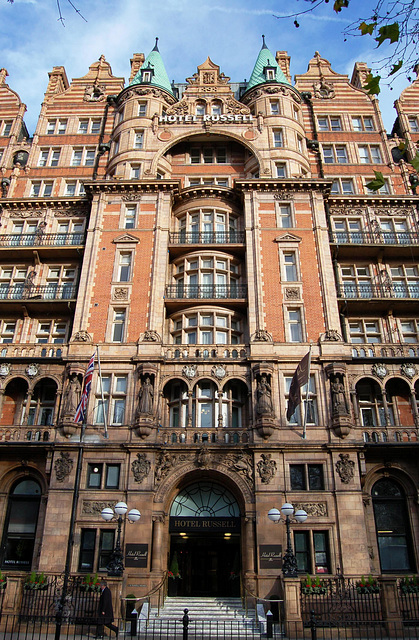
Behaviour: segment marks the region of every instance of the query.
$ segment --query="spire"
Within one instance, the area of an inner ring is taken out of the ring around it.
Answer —
[[[144,84],[158,87],[167,91],[172,95],[174,95],[161,55],[158,48],[158,38],[156,37],[155,46],[149,54],[133,79],[129,86]]]
[[[262,35],[263,43],[250,78],[246,88],[246,92],[256,86],[262,84],[272,83],[272,82],[290,85],[290,83],[277,63],[275,57],[268,48],[265,42],[265,36]]]

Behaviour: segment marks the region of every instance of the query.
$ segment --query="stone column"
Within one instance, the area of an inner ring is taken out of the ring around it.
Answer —
[[[152,556],[151,566],[151,570],[153,573],[158,572],[162,572],[162,549],[163,531],[163,527],[165,520],[164,514],[157,514],[152,516],[153,526]]]
[[[303,637],[303,624],[301,610],[300,585],[300,578],[286,577],[288,578],[282,578],[283,584],[284,603],[285,609],[285,635],[290,638]]]
[[[192,391],[188,391],[188,415],[186,427],[192,427],[193,425],[193,393]]]
[[[223,421],[222,408],[222,404],[223,392],[219,390],[218,395],[219,412],[218,415],[218,427],[221,428],[223,427]]]
[[[412,411],[414,419],[415,426],[418,426],[419,422],[419,417],[418,408],[415,391],[414,389],[410,389],[411,403]]]
[[[243,553],[244,551],[243,565],[245,574],[253,574],[255,570],[255,542],[254,527],[255,517],[250,514],[244,518],[245,527],[244,536]]]
[[[390,426],[390,416],[388,406],[385,389],[383,389],[382,398],[384,410],[386,424],[386,428]]]

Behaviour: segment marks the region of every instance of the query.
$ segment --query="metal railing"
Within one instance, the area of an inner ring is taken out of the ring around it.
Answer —
[[[0,300],[26,300],[33,301],[38,300],[42,301],[49,300],[70,300],[76,298],[77,287],[73,284],[55,285],[57,284],[41,285],[11,284],[7,283],[0,283]]]
[[[243,244],[245,240],[245,233],[232,231],[228,232],[184,232],[174,232],[169,234],[169,243],[172,244]]]
[[[241,284],[235,284],[225,285],[215,284],[187,285],[175,284],[166,286],[166,299],[245,299],[247,296],[247,285]]]
[[[330,233],[330,241],[334,244],[346,244],[391,245],[417,245],[419,242],[419,233],[406,231],[400,232],[388,232],[382,231],[378,232],[360,231],[334,231]]]
[[[390,283],[386,284],[376,284],[369,282],[367,283],[345,283],[337,286],[337,294],[339,298],[350,299],[419,299],[419,284]]]
[[[85,242],[85,233],[61,233],[49,234],[35,233],[33,234],[6,234],[0,235],[0,247],[38,247],[47,246],[51,247],[72,246],[82,246]]]

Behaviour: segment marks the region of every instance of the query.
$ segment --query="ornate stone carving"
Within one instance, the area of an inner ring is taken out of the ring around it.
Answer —
[[[250,114],[250,108],[243,106],[243,104],[239,102],[232,96],[228,96],[225,100],[226,109],[226,113],[233,114],[241,114],[246,115]]]
[[[185,365],[182,369],[182,375],[188,379],[193,379],[197,374],[197,367],[194,365]]]
[[[105,100],[105,95],[106,85],[100,85],[94,84],[96,85],[90,85],[86,87],[84,95],[83,100],[87,102],[97,102]]]
[[[332,400],[332,411],[335,416],[348,415],[350,414],[349,402],[345,391],[345,387],[343,383],[343,374],[337,374],[330,378],[330,384]]]
[[[207,469],[211,466],[212,456],[206,445],[203,445],[199,450],[197,453],[196,458],[196,464],[198,467]]]
[[[226,456],[223,462],[228,465],[231,469],[235,471],[240,475],[252,486],[254,478],[253,465],[252,456],[248,453],[242,452],[237,454],[230,454]]]
[[[268,377],[264,372],[260,377],[257,384],[256,395],[257,402],[256,403],[256,413],[260,416],[267,416],[271,417],[274,415],[273,408],[271,386],[269,382]]]
[[[90,334],[86,331],[83,330],[76,332],[72,339],[72,342],[91,342],[92,338]]]
[[[387,366],[383,363],[376,363],[372,366],[371,370],[373,374],[374,375],[379,378],[382,379],[386,377],[388,373]]]
[[[299,300],[300,298],[300,290],[297,288],[286,288],[285,291],[285,298],[288,300]]]
[[[87,515],[96,515],[101,513],[104,508],[109,507],[113,509],[115,505],[115,501],[103,501],[83,500],[82,505],[82,514]]]
[[[0,366],[0,377],[4,377],[8,376],[11,370],[11,365],[8,363],[2,363]]]
[[[118,102],[119,105],[125,101],[135,96],[146,96],[150,95],[157,98],[164,100],[167,104],[171,105],[177,102],[175,98],[163,90],[157,89],[153,87],[145,87],[133,86],[126,92],[124,92]]]
[[[143,342],[161,342],[161,337],[156,331],[152,330],[146,330],[142,336],[141,337],[140,341]]]
[[[39,372],[39,368],[37,364],[36,363],[32,363],[28,365],[25,370],[28,376],[31,378],[35,377],[38,373]]]
[[[274,196],[273,196],[275,200],[284,201],[282,200],[290,201],[294,199],[294,194],[289,191],[281,190],[279,190],[274,193]]]
[[[329,329],[323,334],[322,335],[321,339],[322,341],[326,341],[335,342],[342,341],[342,337],[338,331],[334,329]]]
[[[401,373],[408,378],[411,379],[417,374],[417,370],[415,365],[412,363],[403,363],[400,368]]]
[[[72,373],[69,380],[64,397],[62,415],[65,416],[69,416],[73,421],[78,406],[80,401],[81,393],[82,389],[79,377],[78,377],[77,373]]]
[[[263,329],[259,329],[254,332],[251,337],[251,342],[271,342],[273,341],[272,336],[269,332]]]
[[[141,200],[141,194],[130,193],[128,194],[123,194],[120,198],[124,201],[133,202],[133,201],[137,202]]]
[[[340,453],[339,456],[340,460],[337,461],[335,465],[336,471],[341,479],[342,483],[347,484],[352,480],[354,476],[355,466],[355,461],[351,460],[349,454]]]
[[[222,365],[214,365],[211,370],[211,375],[219,380],[221,380],[226,377],[227,372],[226,371],[225,367]]]
[[[186,99],[182,99],[179,103],[177,103],[170,107],[166,110],[167,115],[184,115],[188,114],[189,109],[188,102]]]
[[[169,473],[172,469],[180,463],[188,460],[188,455],[182,454],[176,456],[168,451],[166,450],[162,450],[159,455],[156,462],[155,475],[155,483],[157,484],[161,482]]]
[[[124,300],[128,300],[129,294],[128,289],[124,287],[118,287],[114,289],[113,294],[113,299],[119,301]]]
[[[137,453],[137,459],[132,462],[131,468],[134,478],[135,482],[140,483],[149,475],[151,468],[151,462],[147,458],[146,453]]]
[[[262,483],[269,484],[275,475],[277,470],[277,465],[275,460],[272,460],[272,457],[270,453],[265,454],[263,452],[260,459],[257,464],[257,469],[262,482]]]
[[[136,415],[139,416],[143,414],[152,414],[153,410],[154,388],[148,375],[144,381],[140,388],[138,395],[138,403]]]
[[[325,82],[323,78],[321,80],[313,85],[314,93],[315,97],[321,99],[332,99],[335,95],[335,91],[333,85]]]
[[[54,468],[57,482],[63,482],[67,479],[71,472],[73,467],[73,461],[68,452],[62,452],[61,450],[60,455],[61,457],[56,459],[54,464]]]
[[[327,507],[327,503],[303,503],[293,502],[295,511],[298,510],[305,510],[308,516],[317,517],[327,517],[328,513]]]

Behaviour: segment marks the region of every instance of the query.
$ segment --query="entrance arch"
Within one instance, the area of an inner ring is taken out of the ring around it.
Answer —
[[[212,480],[199,480],[183,488],[173,500],[170,511],[169,527],[170,539],[169,594],[187,596],[239,596],[240,574],[241,561],[240,554],[241,518],[239,504],[229,489]],[[178,572],[180,579],[175,576]]]

